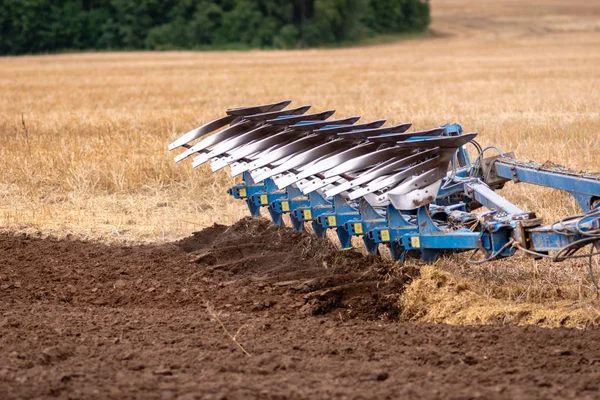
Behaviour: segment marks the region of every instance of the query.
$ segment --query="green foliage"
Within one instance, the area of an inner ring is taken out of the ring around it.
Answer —
[[[16,54],[85,49],[182,49],[205,48],[295,48],[328,45],[362,40],[376,34],[389,34],[425,31],[430,21],[428,0],[193,0],[0,0],[0,54]]]

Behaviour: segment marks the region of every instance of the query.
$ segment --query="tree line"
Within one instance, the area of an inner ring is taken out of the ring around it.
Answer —
[[[192,0],[0,0],[0,54],[17,54],[61,51],[65,50],[144,49],[252,48],[301,48],[356,41],[374,35],[424,31],[430,23],[429,4],[427,0]]]

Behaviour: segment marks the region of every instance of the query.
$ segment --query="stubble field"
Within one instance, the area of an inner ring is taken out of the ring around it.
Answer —
[[[171,243],[216,223],[230,226],[247,214],[244,204],[229,198],[225,189],[234,182],[225,170],[213,175],[206,167],[194,170],[187,163],[175,164],[165,146],[182,133],[221,115],[226,108],[289,99],[296,104],[312,104],[315,110],[337,109],[336,116],[360,115],[366,120],[385,118],[389,124],[411,121],[417,130],[459,121],[466,130],[479,132],[478,142],[516,152],[518,159],[555,162],[577,170],[600,171],[600,7],[589,1],[495,1],[433,0],[432,36],[424,39],[358,48],[295,51],[118,53],[12,57],[0,58],[0,230],[0,289],[3,318],[0,334],[4,349],[0,385],[20,396],[101,396],[116,381],[113,397],[126,397],[127,393],[173,396],[205,390],[191,384],[200,370],[209,381],[219,372],[216,360],[224,360],[224,382],[213,379],[210,394],[242,397],[269,389],[285,370],[294,371],[280,396],[338,395],[348,397],[373,392],[371,375],[396,373],[380,395],[419,394],[442,398],[445,392],[418,392],[430,380],[458,395],[477,393],[486,397],[513,395],[583,396],[600,372],[592,349],[596,330],[581,333],[497,327],[505,323],[584,328],[600,322],[600,304],[582,262],[570,261],[558,264],[520,257],[481,266],[467,266],[463,256],[445,258],[432,267],[391,265],[385,260],[350,261],[306,237],[290,237],[287,231],[274,233],[259,222],[244,222],[230,229],[244,241],[254,234],[263,249],[240,250],[233,260],[226,255],[234,244],[225,241],[207,253],[207,243],[185,250]],[[459,334],[457,359],[440,357],[442,350],[407,340],[390,350],[396,357],[423,366],[412,376],[361,340],[376,340],[398,334],[397,322],[371,324],[370,319],[495,325],[487,328],[461,328],[422,324],[406,325],[406,339],[425,331],[430,344]],[[574,200],[553,190],[509,184],[502,193],[525,209],[534,211],[549,221],[579,212]],[[510,341],[526,343],[527,350],[551,358],[544,364],[503,363],[485,349],[509,348]],[[250,326],[239,335],[257,357],[237,367],[241,354],[209,310],[225,310],[222,319],[227,327]],[[303,347],[302,327],[308,326],[330,339],[298,356],[294,347]],[[467,382],[474,376],[488,381],[463,392],[445,374],[449,365]],[[340,373],[328,372],[329,384],[313,376],[295,391],[289,389],[313,369],[326,369],[333,361]],[[574,373],[578,367],[582,378],[567,391],[565,380],[549,385],[563,370]],[[169,332],[170,310],[179,310],[177,329],[190,335],[174,338]],[[285,259],[286,246],[281,237],[297,242],[302,247],[297,258]],[[306,269],[284,280],[279,268],[303,262]],[[512,386],[510,371],[496,379],[489,368],[518,369]],[[339,391],[339,384],[357,380],[361,392]],[[325,284],[305,283],[319,274],[334,274]],[[230,378],[247,388],[227,393]],[[370,273],[365,287],[346,286]],[[352,365],[374,359],[373,368],[357,369]],[[467,338],[480,336],[471,355]],[[251,379],[252,375],[267,376],[264,387]],[[282,340],[276,345],[269,340],[269,328]],[[468,372],[473,358],[478,361],[479,373]],[[525,377],[530,368],[546,378]],[[415,346],[426,346],[425,353],[406,351]],[[358,354],[345,353],[344,339]],[[164,360],[153,359],[155,352],[168,354]],[[190,339],[192,332],[211,340]],[[139,258],[127,252],[143,249]],[[288,323],[293,334],[279,327]],[[127,387],[131,378],[140,384]]]

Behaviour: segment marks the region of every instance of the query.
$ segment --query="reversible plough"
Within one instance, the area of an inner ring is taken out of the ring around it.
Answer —
[[[469,259],[474,264],[512,256],[518,249],[537,258],[546,257],[558,261],[569,258],[588,257],[591,265],[593,255],[600,254],[600,175],[568,170],[550,163],[541,164],[516,160],[513,153],[504,153],[494,146],[483,148],[474,140],[476,133],[464,133],[461,124],[449,124],[423,131],[409,131],[410,123],[384,127],[385,119],[359,124],[359,117],[329,119],[335,112],[307,113],[310,106],[287,109],[290,100],[266,105],[229,109],[224,116],[187,133],[170,145],[169,149],[186,148],[174,160],[179,161],[194,155],[192,166],[197,167],[209,161],[214,172],[229,165],[233,176],[242,175],[242,183],[230,187],[229,192],[234,198],[245,200],[252,216],[259,216],[262,206],[267,209],[275,225],[283,226],[282,214],[288,214],[293,228],[300,231],[309,222],[317,238],[325,238],[327,229],[335,229],[342,248],[350,248],[352,236],[361,236],[368,253],[378,253],[380,245],[387,246],[394,261],[416,256],[428,263],[434,262],[441,254],[472,250],[483,253],[477,260]],[[573,196],[584,211],[580,214],[546,225],[534,213],[522,210],[495,192],[509,181],[539,185],[562,190]],[[473,161],[466,150],[469,143],[478,151]],[[487,150],[494,150],[499,154],[484,158]],[[589,245],[589,252],[574,254]]]

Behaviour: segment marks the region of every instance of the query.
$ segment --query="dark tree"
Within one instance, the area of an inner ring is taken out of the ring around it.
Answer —
[[[292,48],[317,46],[354,41],[373,35],[426,30],[430,22],[429,3],[424,0],[183,0],[0,0],[0,54],[16,54],[91,49],[180,49],[237,47],[244,48]]]

